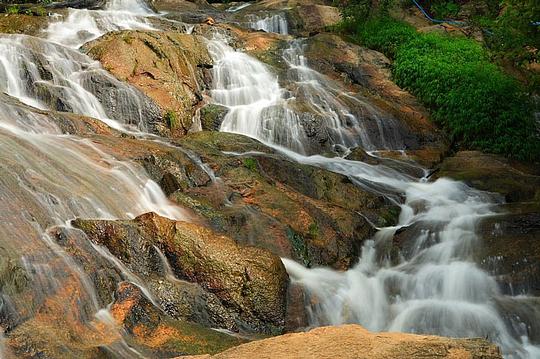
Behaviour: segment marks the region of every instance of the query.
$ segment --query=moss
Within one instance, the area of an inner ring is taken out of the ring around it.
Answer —
[[[181,192],[176,192],[173,196],[175,202],[181,205],[191,209],[202,216],[208,219],[211,223],[212,227],[219,230],[224,230],[226,220],[223,215],[215,210],[210,204],[204,203],[200,200],[191,197]]]
[[[170,110],[165,113],[164,120],[168,127],[172,130],[178,128],[179,124],[179,120],[176,112],[171,110]]]
[[[290,242],[292,246],[294,253],[304,266],[308,268],[311,267],[312,263],[306,243],[305,238],[300,234],[290,227],[288,227],[286,235]]]
[[[248,169],[253,172],[258,172],[257,169],[258,169],[258,165],[256,160],[252,158],[247,158],[243,160],[243,165]]]
[[[313,238],[317,238],[319,235],[319,226],[317,222],[314,222],[309,225],[308,230],[309,236]]]

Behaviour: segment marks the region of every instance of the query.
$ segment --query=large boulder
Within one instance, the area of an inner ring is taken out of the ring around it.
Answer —
[[[135,257],[132,248],[155,246],[161,250],[170,263],[173,271],[179,278],[200,284],[205,290],[216,295],[224,305],[236,313],[239,320],[238,327],[247,330],[266,333],[279,333],[283,330],[285,310],[286,292],[288,277],[279,258],[262,249],[239,246],[232,240],[199,225],[183,222],[176,222],[151,213],[137,217],[134,221],[95,221],[78,219],[73,222],[74,226],[84,231],[92,241],[108,248],[113,255],[136,266],[141,258]]]
[[[365,359],[404,359],[439,358],[456,359],[460,358],[481,359],[502,359],[502,355],[497,347],[483,339],[456,339],[400,333],[371,333],[357,325],[343,325],[345,326],[316,328],[306,333],[295,333],[244,344],[215,355],[198,356],[193,358],[239,359],[248,358],[292,358],[305,359],[317,357],[322,358]]]
[[[501,213],[482,220],[478,229],[482,239],[482,248],[476,252],[477,260],[482,268],[490,272],[499,283],[503,291],[508,295],[527,294],[536,296],[540,295],[540,203],[516,203],[503,206],[499,209]]]
[[[213,172],[216,179],[211,186],[197,187],[177,191],[171,198],[201,214],[217,230],[222,231],[238,241],[263,247],[279,255],[296,259],[308,266],[319,265],[328,265],[338,269],[349,269],[357,260],[363,241],[369,238],[376,232],[371,223],[384,226],[395,223],[399,209],[386,201],[382,196],[370,193],[356,186],[345,176],[312,166],[298,164],[252,139],[237,134],[202,132],[189,135],[180,141],[182,147],[198,154]]]
[[[438,166],[438,170],[433,177],[450,177],[457,180],[463,181],[475,188],[486,191],[498,193],[504,197],[505,201],[510,202],[540,202],[540,166],[533,164],[525,164],[512,161],[496,155],[488,154],[477,151],[461,151],[452,156],[447,158]]]
[[[204,39],[200,36],[171,32],[122,31],[108,34],[97,40],[84,46],[89,55],[100,61],[106,69],[119,79],[132,84],[155,101],[161,108],[165,126],[161,130],[162,135],[182,136],[186,134],[191,127],[196,110],[203,105],[203,91],[208,87],[208,74],[206,70],[212,66],[212,62],[208,53]]]

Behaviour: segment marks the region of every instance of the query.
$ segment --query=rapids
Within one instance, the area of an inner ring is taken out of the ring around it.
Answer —
[[[287,106],[291,96],[264,64],[249,56],[228,46],[224,37],[218,34],[208,45],[215,62],[213,98],[215,102],[230,108],[221,127],[221,131],[240,133],[260,140],[300,163],[316,166],[345,175],[358,185],[384,195],[401,207],[399,222],[395,227],[379,228],[375,237],[366,241],[357,265],[344,273],[325,268],[306,268],[291,259],[282,259],[292,281],[303,286],[308,296],[307,307],[311,326],[357,323],[373,331],[397,331],[431,334],[453,337],[483,337],[499,344],[507,358],[534,358],[540,356],[540,347],[530,345],[527,328],[540,320],[538,314],[527,317],[500,312],[499,301],[514,303],[505,307],[517,312],[524,296],[510,297],[500,293],[497,282],[473,262],[473,252],[481,244],[475,229],[479,219],[492,215],[497,202],[493,196],[469,187],[462,183],[443,178],[431,183],[424,178],[412,178],[382,165],[373,165],[341,158],[309,154],[305,131],[299,115]],[[387,129],[393,128],[391,120],[382,120],[376,116],[354,116],[341,98],[362,101],[340,89],[329,79],[309,68],[302,51],[302,40],[292,40],[282,55],[289,67],[287,80],[297,84],[300,93],[307,97],[309,106],[323,119],[333,145],[347,148],[361,146],[368,150],[391,149],[402,149],[399,133]],[[414,229],[416,238],[412,251],[395,263],[389,260],[385,246],[399,229]],[[367,118],[374,119],[379,130],[377,138],[366,136]],[[377,109],[369,105],[369,113],[377,113]]]
[[[484,337],[499,344],[508,358],[540,358],[540,348],[532,343],[527,331],[529,324],[540,321],[539,311],[531,311],[527,317],[515,314],[527,296],[503,296],[494,280],[474,263],[472,254],[481,241],[476,232],[477,221],[494,213],[498,201],[493,196],[447,178],[431,182],[424,178],[414,178],[388,167],[321,155],[339,149],[361,146],[369,151],[405,149],[395,121],[362,97],[348,92],[333,81],[309,67],[302,39],[292,40],[282,56],[288,68],[284,78],[275,75],[268,66],[244,53],[233,49],[224,35],[217,32],[207,45],[214,60],[212,101],[229,109],[220,130],[243,134],[264,142],[295,161],[346,175],[355,184],[385,196],[402,208],[396,227],[380,228],[374,238],[366,239],[359,262],[345,273],[325,268],[307,268],[289,259],[282,259],[293,282],[302,285],[309,297],[307,309],[311,325],[358,323],[373,331],[400,331],[460,337]],[[121,339],[124,334],[115,328],[106,304],[100,303],[89,275],[50,236],[49,230],[56,226],[70,230],[69,221],[74,218],[127,219],[151,211],[173,219],[187,219],[186,212],[170,202],[159,187],[138,164],[118,159],[91,141],[65,132],[48,110],[63,111],[93,117],[120,131],[138,135],[152,130],[152,119],[157,111],[141,92],[113,78],[96,62],[76,49],[110,31],[125,29],[156,30],[150,19],[156,15],[140,0],[111,0],[103,11],[70,9],[66,17],[56,16],[41,39],[20,35],[0,35],[0,89],[7,94],[0,96],[0,255],[20,260],[31,275],[33,301],[1,293],[0,309],[16,322],[22,315],[33,317],[39,304],[52,297],[54,303],[77,303],[73,305],[56,305],[50,308],[50,318],[68,318],[66,331],[92,336],[96,329],[106,327],[109,335],[120,340],[104,347],[115,357],[141,357]],[[394,261],[390,260],[385,246],[399,230],[413,230],[415,237],[413,250]],[[104,247],[93,245],[94,253],[116,268],[123,278],[140,287],[150,301],[155,302],[142,280],[134,275]],[[285,16],[254,16],[248,25],[254,29],[285,34],[289,32]],[[308,125],[313,122],[327,136],[330,148],[319,149],[310,142]],[[214,173],[193,153],[193,161],[216,180]],[[298,111],[298,99],[308,103],[306,112]],[[0,327],[0,356],[7,355],[3,348],[4,338]],[[111,91],[103,95],[97,83],[105,83]],[[250,3],[231,8],[230,13],[247,7]],[[81,232],[73,231],[72,236],[85,240]]]

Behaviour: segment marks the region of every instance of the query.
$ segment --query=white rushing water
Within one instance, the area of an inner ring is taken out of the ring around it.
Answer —
[[[240,51],[236,51],[227,44],[227,39],[218,33],[213,40],[209,42],[209,50],[215,62],[213,71],[214,83],[211,93],[213,101],[230,109],[221,126],[221,131],[245,134],[266,143],[279,145],[302,154],[312,154],[314,141],[307,138],[315,136],[313,132],[322,134],[329,146],[338,145],[348,147],[363,146],[366,150],[385,149],[400,150],[404,148],[396,121],[390,117],[385,117],[383,122],[381,113],[367,102],[343,90],[319,73],[309,68],[303,53],[303,44],[301,40],[291,41],[289,48],[285,50],[283,58],[288,66],[287,76],[291,89],[287,91],[281,87],[277,76],[264,64]],[[354,114],[351,107],[355,107],[360,114]]]
[[[103,69],[100,63],[77,51],[34,37],[23,35],[1,35],[0,40],[0,90],[33,107],[71,112],[99,119],[116,129],[125,129],[127,124],[144,131],[148,130],[148,118],[152,112],[156,111],[146,97],[136,89],[118,80]],[[104,105],[103,101],[114,103],[114,107]]]
[[[271,33],[276,33],[284,35],[288,35],[288,24],[286,19],[283,14],[273,14],[275,15],[270,15],[260,18],[256,16],[252,15],[250,20],[248,24],[249,27],[255,30],[260,30]]]
[[[105,9],[101,10],[75,9],[69,9],[69,13],[66,17],[58,16],[56,21],[51,23],[46,30],[47,37],[50,41],[74,48],[78,48],[87,42],[96,39],[106,33],[113,31],[130,29],[137,30],[156,30],[147,18],[155,15],[149,8],[145,2],[141,0],[113,0],[108,2]]]
[[[375,166],[360,162],[320,156],[305,156],[306,140],[303,128],[294,112],[278,113],[287,108],[278,80],[265,65],[243,53],[231,49],[223,38],[217,38],[208,45],[215,62],[213,100],[230,109],[221,127],[221,131],[241,133],[271,145],[297,162],[323,168],[345,175],[358,185],[386,196],[402,208],[397,226],[379,229],[375,237],[365,241],[358,264],[344,273],[326,268],[306,268],[291,259],[282,259],[293,282],[303,286],[308,297],[306,301],[311,325],[358,323],[373,331],[397,331],[434,334],[453,337],[483,337],[499,344],[508,358],[537,358],[540,348],[529,343],[527,325],[540,321],[540,317],[523,318],[509,313],[500,313],[499,300],[513,303],[505,308],[517,308],[523,298],[502,296],[495,280],[474,263],[473,254],[480,241],[475,230],[480,219],[492,215],[493,202],[489,195],[471,188],[462,183],[443,178],[433,182],[415,179],[381,165]],[[291,69],[287,74],[309,94],[308,101],[325,120],[328,128],[342,135],[333,137],[334,143],[349,146],[361,145],[370,150],[399,145],[399,134],[385,132],[386,123],[378,122],[380,141],[373,142],[358,119],[344,124],[340,118],[352,116],[330,83],[321,81],[320,75],[308,67],[297,41],[283,54]],[[396,231],[401,229],[412,231],[413,243],[397,260],[391,261],[386,250]]]
[[[87,274],[48,233],[50,228],[57,226],[70,229],[69,220],[76,218],[128,219],[144,213],[153,212],[172,219],[188,219],[184,210],[171,203],[157,184],[150,179],[142,167],[134,163],[117,159],[113,151],[105,149],[88,139],[65,133],[65,127],[70,128],[66,115],[44,112],[36,109],[65,111],[94,117],[119,130],[146,131],[148,119],[155,109],[145,96],[134,88],[119,81],[102,69],[98,62],[79,52],[64,46],[77,47],[85,41],[111,30],[127,28],[149,28],[144,17],[150,13],[142,2],[127,0],[121,2],[113,1],[104,11],[71,10],[65,22],[54,22],[48,30],[50,36],[56,43],[34,37],[19,35],[0,35],[0,90],[10,96],[3,95],[0,104],[0,211],[2,218],[0,225],[0,249],[24,265],[32,283],[32,302],[0,292],[0,303],[4,314],[17,318],[19,312],[31,317],[37,304],[48,296],[57,296],[59,300],[71,290],[77,290],[77,305],[68,305],[56,314],[59,318],[68,317],[66,333],[81,324],[92,331],[95,319],[110,327],[117,339],[106,349],[117,357],[139,357],[140,355],[128,347],[117,328],[102,321],[99,314],[104,310],[99,307],[96,290]],[[152,301],[152,296],[139,280],[124,269],[119,267],[126,280],[134,281]],[[95,246],[95,250],[114,265],[118,265],[101,247]]]

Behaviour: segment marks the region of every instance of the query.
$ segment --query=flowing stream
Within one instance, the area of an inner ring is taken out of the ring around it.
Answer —
[[[540,348],[529,343],[527,324],[540,321],[540,317],[502,316],[500,302],[504,300],[509,311],[526,298],[501,295],[494,279],[476,266],[471,258],[479,240],[474,228],[480,219],[492,214],[494,203],[489,195],[448,179],[429,182],[424,179],[415,179],[384,166],[321,156],[310,142],[305,116],[297,109],[295,99],[308,98],[310,119],[323,128],[332,147],[401,150],[404,146],[395,125],[377,109],[310,68],[303,54],[303,40],[293,40],[283,56],[288,66],[286,89],[267,66],[255,59],[230,47],[225,37],[218,34],[209,43],[209,50],[215,61],[212,100],[229,108],[220,130],[244,134],[270,145],[296,161],[346,175],[360,187],[383,194],[402,208],[396,227],[380,228],[374,238],[366,240],[358,264],[344,273],[325,268],[308,269],[289,259],[282,259],[293,282],[301,284],[312,299],[308,308],[311,325],[358,323],[373,331],[390,330],[460,337],[485,337],[499,344],[508,358],[540,357]],[[51,296],[59,303],[75,301],[76,307],[60,306],[51,309],[52,316],[82,323],[90,331],[98,325],[111,325],[110,313],[97,301],[95,291],[88,276],[48,234],[50,227],[58,226],[69,227],[68,222],[75,217],[122,219],[153,211],[173,219],[186,219],[183,210],[170,203],[161,190],[138,165],[117,159],[89,140],[64,132],[57,117],[40,110],[60,110],[93,117],[120,131],[150,131],[156,110],[142,93],[114,79],[96,62],[76,50],[82,45],[110,31],[122,29],[154,29],[149,18],[155,16],[142,1],[135,0],[113,0],[102,10],[70,10],[67,16],[51,23],[43,39],[19,35],[0,35],[0,88],[4,93],[0,107],[0,255],[6,258],[21,259],[24,267],[31,274],[33,303],[4,293],[0,297],[0,309],[16,319],[20,313],[35,314],[35,302]],[[390,262],[384,252],[385,245],[399,229],[415,230],[414,249],[396,263]],[[285,34],[289,31],[283,16],[254,19],[252,28]],[[152,300],[143,283],[131,274],[105,249],[95,245],[95,251],[118,268]],[[117,357],[139,357],[124,341],[118,340],[107,349]],[[106,83],[111,92],[103,94],[95,83]],[[4,338],[0,327],[0,356]],[[111,327],[112,336],[123,337]]]
[[[471,188],[462,183],[443,178],[433,182],[404,175],[382,165],[375,166],[338,157],[330,158],[318,155],[306,156],[308,145],[300,116],[288,107],[287,92],[265,65],[253,58],[228,46],[226,38],[218,34],[208,47],[215,61],[213,101],[230,108],[220,130],[244,134],[260,140],[300,163],[316,166],[346,175],[359,186],[383,194],[402,208],[396,227],[380,228],[374,238],[365,241],[358,264],[344,273],[325,268],[306,268],[291,259],[282,259],[292,281],[303,286],[311,300],[307,299],[310,324],[314,326],[357,322],[372,331],[396,331],[433,334],[454,337],[483,337],[499,344],[508,358],[540,358],[540,347],[529,344],[527,328],[540,320],[538,315],[526,318],[501,312],[500,302],[506,302],[505,310],[517,310],[526,296],[512,297],[502,295],[495,280],[473,263],[473,253],[480,243],[475,228],[480,219],[492,215],[495,204],[489,194]],[[365,135],[365,118],[354,116],[340,98],[350,97],[322,75],[309,68],[302,52],[301,40],[294,40],[283,55],[290,68],[288,79],[298,84],[317,114],[324,118],[333,143],[344,147],[361,146],[368,150],[387,149],[402,149],[399,134],[385,129],[390,123],[377,119],[378,139]],[[400,228],[414,231],[414,248],[395,263],[389,261],[385,246]],[[266,31],[281,32],[278,25]],[[400,200],[398,194],[404,195],[405,200]]]
[[[83,29],[95,37],[113,29],[128,28],[150,28],[140,16],[148,11],[139,1],[114,0],[105,11],[71,10],[65,22],[53,22],[48,31],[51,42],[44,39],[20,35],[0,35],[0,89],[5,93],[0,100],[0,212],[2,216],[0,227],[0,248],[4,266],[20,259],[32,282],[31,301],[4,293],[0,297],[1,315],[16,322],[19,315],[31,316],[41,303],[49,303],[48,311],[53,318],[67,318],[65,331],[84,338],[94,337],[96,328],[109,327],[110,333],[104,337],[117,338],[112,344],[103,346],[117,357],[136,357],[140,356],[121,340],[123,333],[118,332],[98,302],[94,287],[86,274],[49,235],[48,230],[53,226],[69,227],[68,221],[75,218],[127,219],[152,211],[173,219],[186,219],[184,210],[170,203],[156,183],[152,181],[141,167],[133,163],[118,160],[91,141],[66,132],[61,128],[65,122],[61,114],[42,112],[37,109],[66,111],[95,117],[115,129],[132,131],[147,130],[147,119],[157,110],[151,102],[137,90],[117,80],[101,68],[98,63],[70,47],[78,47],[88,36],[80,36]],[[108,93],[99,93],[102,87],[109,89]],[[63,306],[54,303],[77,303]],[[115,104],[114,109],[109,106],[111,99]]]

